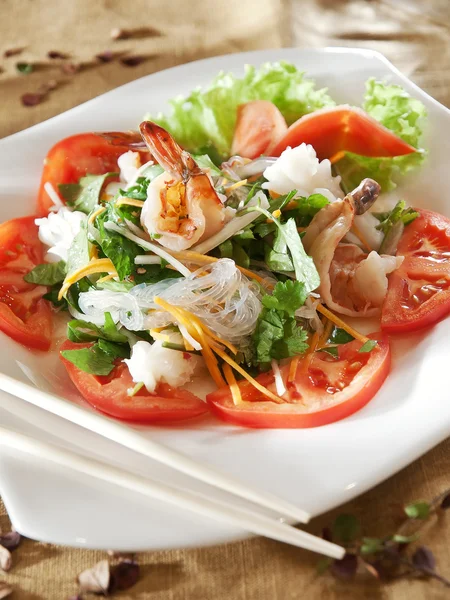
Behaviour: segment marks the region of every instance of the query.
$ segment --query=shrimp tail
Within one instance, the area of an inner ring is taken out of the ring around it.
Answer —
[[[363,215],[374,203],[378,197],[381,189],[379,184],[371,178],[366,178],[360,182],[358,187],[348,194],[348,196],[354,207],[355,215]]]
[[[195,161],[186,153],[166,130],[155,123],[150,121],[145,121],[140,124],[140,129],[141,135],[150,152],[160,166],[178,180],[186,181],[188,174],[188,166],[189,162],[187,158],[188,156],[196,167]]]
[[[148,152],[147,146],[138,131],[129,131],[127,132],[99,132],[95,134],[108,141],[111,146],[121,146],[128,147],[129,149],[141,152]]]

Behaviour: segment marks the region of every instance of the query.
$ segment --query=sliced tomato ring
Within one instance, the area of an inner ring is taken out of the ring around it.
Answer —
[[[290,126],[286,133],[277,143],[272,152],[272,156],[279,156],[288,146],[295,147],[302,143],[311,144],[314,148],[320,160],[332,157],[338,153],[349,151],[363,156],[378,157],[393,157],[412,153],[417,150],[359,108],[343,105],[335,107],[321,109],[302,117]]]
[[[189,391],[179,388],[174,388],[164,383],[160,383],[157,387],[156,391],[153,395],[143,388],[134,396],[129,396],[128,391],[135,387],[126,364],[120,361],[112,372],[106,377],[89,374],[79,369],[72,363],[60,356],[65,366],[70,378],[84,399],[95,408],[101,412],[121,420],[142,423],[153,423],[179,421],[203,415],[209,411],[208,405]],[[77,344],[67,340],[62,344],[60,351],[91,347],[92,343]]]
[[[237,118],[231,150],[231,154],[253,159],[261,155],[271,155],[276,143],[285,135],[288,130],[286,122],[283,116],[277,107],[271,102],[264,100],[256,100],[239,105],[237,111]]]
[[[46,287],[33,285],[24,281],[23,277],[35,266],[43,262],[43,247],[38,238],[38,229],[34,222],[35,217],[25,217],[8,221],[0,225],[0,330],[16,341],[28,347],[43,350],[48,350],[51,344],[52,328],[51,308],[48,302],[41,297],[48,291]]]
[[[130,147],[124,141],[123,145],[111,142],[100,135],[95,133],[82,133],[65,138],[52,147],[44,161],[44,167],[37,202],[37,210],[39,215],[46,216],[53,203],[44,188],[45,183],[50,183],[58,192],[58,184],[78,183],[79,179],[87,174],[100,175],[105,173],[118,171],[117,163],[119,156],[128,151]]]
[[[247,381],[238,382],[242,397],[242,402],[234,404],[229,387],[219,389],[206,397],[214,414],[226,421],[243,426],[257,428],[309,428],[325,425],[343,419],[364,407],[373,397],[380,388],[390,370],[390,350],[387,336],[380,334],[374,334],[369,337],[378,341],[377,345],[370,353],[359,353],[362,343],[356,340],[339,346],[337,359],[324,352],[316,352],[306,359],[300,360],[293,381],[287,384],[286,401],[280,404],[269,401]],[[275,383],[273,371],[259,376],[257,380],[271,391],[275,391]],[[290,364],[280,368],[284,383],[288,378]]]
[[[404,256],[403,264],[389,277],[388,291],[382,309],[381,328],[390,333],[402,333],[418,330],[432,325],[450,313],[450,219],[431,211],[418,209],[419,217],[406,226],[397,248],[397,256]]]

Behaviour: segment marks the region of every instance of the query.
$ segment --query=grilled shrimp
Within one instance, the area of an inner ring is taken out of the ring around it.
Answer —
[[[182,149],[168,132],[154,123],[147,121],[140,124],[141,134],[151,154],[164,170],[162,174],[153,180],[149,186],[146,200],[141,213],[141,224],[149,234],[157,234],[159,244],[176,251],[184,250],[216,233],[223,226],[225,218],[225,209],[207,173],[200,168],[190,154]]]
[[[364,179],[358,187],[344,198],[328,205],[315,216],[306,231],[303,241],[305,249],[313,259],[320,276],[321,283],[318,290],[323,300],[330,309],[349,316],[375,316],[379,311],[387,290],[387,275],[400,266],[403,257],[384,256],[371,251],[369,255],[356,245],[340,243],[352,226],[355,215],[361,215],[369,209],[378,197],[380,186],[372,179]]]

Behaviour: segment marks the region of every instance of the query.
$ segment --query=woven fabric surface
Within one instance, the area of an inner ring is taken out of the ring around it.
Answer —
[[[20,56],[0,59],[0,137],[26,128],[140,76],[195,59],[231,52],[293,45],[319,47],[327,45],[358,46],[382,51],[401,70],[444,104],[450,105],[450,12],[448,0],[423,2],[402,0],[218,0],[211,1],[191,0],[136,0],[132,3],[116,0],[74,0],[67,2],[52,0],[0,0],[0,55],[9,48],[26,47]],[[351,582],[340,582],[328,575],[317,577],[315,555],[274,542],[260,538],[211,548],[142,553],[138,557],[143,575],[134,588],[116,596],[124,599],[179,600],[267,600],[312,599],[435,600],[448,597],[448,590],[438,583],[415,580],[399,580],[389,584],[380,584],[368,576]],[[402,505],[416,499],[429,499],[450,486],[450,444],[448,440],[393,477],[350,503],[313,521],[308,530],[317,534],[339,512],[352,512],[361,519],[366,535],[381,536],[392,532],[402,520]],[[104,552],[70,549],[26,540],[14,554],[14,565],[10,572],[0,577],[15,588],[13,600],[64,600],[77,592],[75,580],[78,573],[106,556]],[[426,529],[426,543],[433,549],[440,570],[450,577],[450,514]],[[55,79],[60,83],[44,102],[34,107],[23,107],[19,97]],[[102,65],[94,56],[107,50],[145,58],[137,67],[127,67],[116,61]],[[51,50],[72,54],[71,61],[82,67],[75,75],[62,73],[60,59],[48,60],[47,53]],[[114,43],[109,35],[112,28],[136,29],[146,24],[154,31]],[[18,75],[15,65],[17,61],[37,63],[31,75]],[[8,518],[0,500],[0,528],[9,529]]]

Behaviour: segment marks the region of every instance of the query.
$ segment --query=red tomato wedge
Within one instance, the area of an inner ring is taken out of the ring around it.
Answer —
[[[51,309],[49,303],[41,298],[47,291],[46,287],[30,284],[24,281],[23,276],[37,265],[43,262],[43,250],[42,245],[38,238],[38,229],[34,222],[35,217],[25,217],[8,221],[0,225],[0,330],[18,342],[28,347],[43,350],[48,350],[51,344],[52,326]]]
[[[342,419],[361,409],[371,400],[386,378],[390,369],[390,350],[387,336],[380,334],[374,334],[369,337],[378,340],[378,344],[370,353],[359,353],[362,344],[356,340],[340,346],[338,360],[323,352],[316,352],[309,358],[299,361],[294,380],[288,384],[287,401],[281,404],[265,400],[261,393],[248,382],[244,381],[239,383],[243,402],[235,405],[232,398],[229,387],[219,389],[206,397],[214,414],[226,421],[243,426],[257,428],[309,428],[325,425]],[[258,376],[257,380],[263,385],[276,393],[273,372],[269,372]],[[290,366],[281,367],[282,378],[286,382]]]
[[[159,384],[155,394],[150,393],[144,388],[131,398],[127,392],[135,386],[127,367],[123,362],[119,362],[114,370],[107,376],[97,376],[86,373],[61,356],[63,362],[72,381],[82,396],[96,409],[115,418],[132,422],[151,423],[178,421],[203,415],[209,411],[207,404],[187,390],[174,388],[164,383]],[[91,343],[77,344],[67,340],[60,347],[60,351],[78,349],[90,347]]]
[[[53,204],[44,188],[44,184],[49,181],[57,192],[59,184],[78,183],[79,179],[87,174],[100,175],[109,172],[114,172],[118,170],[117,161],[119,156],[131,148],[127,145],[118,145],[112,144],[106,139],[95,133],[83,133],[66,138],[57,143],[49,152],[44,162],[44,167],[38,196],[37,207],[38,214],[45,216]]]
[[[347,151],[370,157],[393,157],[412,153],[417,150],[408,144],[362,110],[358,108],[343,105],[331,108],[325,108],[306,115],[302,117],[290,126],[286,133],[277,143],[271,152],[272,156],[279,156],[288,146],[295,147],[304,142],[313,146],[320,160],[332,157],[339,152]]]
[[[255,100],[238,106],[237,113],[237,118],[231,150],[231,154],[253,159],[261,155],[272,155],[276,143],[286,134],[288,130],[286,122],[282,114],[274,104],[268,101],[262,100]]]
[[[432,325],[450,313],[450,219],[431,211],[420,209],[418,217],[406,227],[398,245],[397,255],[406,257],[401,266],[389,276],[388,291],[383,305],[381,324],[383,330],[389,333],[402,333],[418,330]]]

